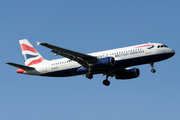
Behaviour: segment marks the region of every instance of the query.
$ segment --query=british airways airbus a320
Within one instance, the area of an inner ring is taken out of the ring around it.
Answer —
[[[103,51],[89,54],[85,54],[66,49],[45,43],[41,43],[37,42],[38,45],[41,45],[46,47],[52,49],[51,53],[52,51],[56,55],[60,55],[66,58],[54,60],[49,61],[43,58],[37,51],[29,42],[26,38],[22,40],[19,40],[20,45],[25,62],[25,65],[18,64],[9,62],[8,64],[18,68],[17,73],[32,75],[42,76],[57,77],[65,77],[85,74],[87,78],[92,79],[94,74],[102,74],[102,76],[106,75],[106,79],[103,82],[104,85],[109,86],[111,82],[107,79],[113,77],[117,79],[123,79],[121,80],[128,79],[137,78],[140,74],[140,70],[137,68],[130,68],[133,66],[145,64],[150,64],[152,69],[151,70],[152,74],[156,72],[154,68],[154,63],[160,61],[167,59],[173,56],[175,53],[174,49],[169,48],[165,45],[160,43],[150,43],[121,48]]]

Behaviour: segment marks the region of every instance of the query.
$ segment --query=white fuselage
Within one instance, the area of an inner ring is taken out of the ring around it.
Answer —
[[[156,43],[150,43],[148,44],[144,44],[133,46],[115,49],[109,50],[93,53],[88,54],[88,55],[95,56],[99,59],[101,58],[108,57],[114,57],[116,62],[115,65],[111,70],[114,69],[121,69],[132,66],[136,65],[145,64],[152,62],[156,62],[169,58],[175,54],[174,50],[163,45],[164,44]],[[35,67],[35,70],[31,71],[26,71],[23,73],[28,74],[34,75],[53,76],[57,77],[66,76],[71,76],[75,75],[84,74],[85,73],[81,73],[77,72],[77,69],[82,66],[78,63],[72,60],[65,58],[61,58],[63,59],[58,59],[49,61],[45,60],[41,63],[37,65],[32,65],[32,67]],[[96,74],[104,73],[103,72],[103,70],[97,71],[97,70],[93,72]]]

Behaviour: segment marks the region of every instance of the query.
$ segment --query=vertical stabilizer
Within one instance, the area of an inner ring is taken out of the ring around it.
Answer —
[[[22,53],[23,56],[25,61],[25,65],[28,66],[35,65],[41,63],[45,60],[40,54],[30,43],[27,39],[21,39],[23,40],[19,40],[20,45]]]

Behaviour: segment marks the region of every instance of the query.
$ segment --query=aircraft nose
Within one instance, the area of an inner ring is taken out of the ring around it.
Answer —
[[[174,56],[175,54],[175,50],[171,49],[170,52],[171,56]]]

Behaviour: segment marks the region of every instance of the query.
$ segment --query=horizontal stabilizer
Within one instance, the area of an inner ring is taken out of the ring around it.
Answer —
[[[15,67],[26,70],[31,70],[35,69],[35,68],[22,65],[14,63],[8,62],[10,63],[5,63]]]

